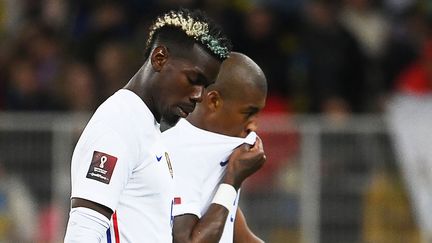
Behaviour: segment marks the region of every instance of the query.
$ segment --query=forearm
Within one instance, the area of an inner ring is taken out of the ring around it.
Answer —
[[[219,242],[222,235],[228,214],[228,210],[224,207],[220,205],[216,204],[211,204],[208,210],[199,221],[196,226],[195,226],[191,236],[191,242],[198,243],[204,242],[206,243]]]
[[[228,210],[224,207],[220,205],[216,204],[211,204],[206,213],[200,218],[195,215],[189,214],[179,215],[174,218],[173,237],[173,242],[178,243],[185,243],[214,242],[218,242],[222,234],[228,213]]]
[[[174,220],[174,242],[206,242],[218,242],[222,235],[230,209],[233,207],[233,204],[237,196],[237,192],[231,185],[221,184],[218,189],[214,197],[212,202],[204,215],[199,220],[197,216],[191,214],[178,216]]]

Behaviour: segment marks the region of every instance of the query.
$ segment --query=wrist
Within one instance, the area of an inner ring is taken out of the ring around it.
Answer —
[[[237,190],[231,185],[225,183],[221,183],[223,184],[220,184],[213,198],[212,203],[218,204],[228,209],[228,211],[231,211],[232,207],[234,206],[237,195]]]
[[[240,186],[239,183],[236,182],[235,177],[234,175],[228,172],[227,172],[224,177],[222,183],[230,185],[234,187],[236,191],[237,190],[241,187]]]

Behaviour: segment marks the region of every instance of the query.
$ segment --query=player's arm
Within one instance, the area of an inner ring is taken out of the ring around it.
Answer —
[[[203,242],[207,243],[218,242],[222,235],[227,217],[234,201],[238,190],[245,179],[256,171],[262,166],[266,159],[261,139],[258,137],[256,143],[252,146],[244,144],[234,150],[230,157],[226,173],[212,203],[204,215],[200,218],[192,214],[179,215],[174,218],[173,233],[173,242],[178,243],[187,243],[191,242],[196,243]]]
[[[264,243],[264,241],[259,238],[252,232],[248,226],[242,210],[238,207],[236,214],[235,222],[234,227],[234,243]]]
[[[91,209],[101,214],[107,218],[109,221],[113,213],[113,211],[107,207],[98,203],[84,199],[80,198],[72,198],[71,201],[71,208],[75,208],[82,207],[86,208]]]
[[[194,242],[218,242],[222,234],[227,217],[229,212],[226,208],[218,204],[212,203],[205,214],[200,218],[195,215],[191,214],[185,214],[174,217],[173,234],[173,242],[179,243]]]
[[[105,235],[106,230],[109,228],[110,218],[112,213],[111,209],[108,208],[100,204],[94,202],[79,198],[73,198],[71,201],[72,207],[70,213],[64,243],[76,243],[85,242],[92,243],[101,242]]]
[[[130,165],[126,162],[133,161],[128,147],[123,141],[121,136],[105,127],[99,127],[96,129],[92,130],[90,136],[96,137],[84,152],[74,154],[72,161],[73,166],[72,171],[72,175],[75,180],[72,189],[71,208],[64,242],[99,242],[106,237],[106,232],[109,227],[112,214],[126,180]],[[109,154],[105,152],[109,150]]]

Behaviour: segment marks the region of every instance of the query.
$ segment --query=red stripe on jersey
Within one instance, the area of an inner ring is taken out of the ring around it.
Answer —
[[[120,243],[120,238],[118,226],[117,216],[116,212],[112,215],[113,219],[114,232],[116,243]]]
[[[182,204],[181,203],[181,197],[175,197],[174,200],[174,205]]]

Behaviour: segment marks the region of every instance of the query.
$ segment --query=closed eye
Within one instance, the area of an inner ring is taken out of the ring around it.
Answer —
[[[201,85],[205,87],[206,88],[210,85],[212,84],[206,80],[208,79],[203,78],[200,74],[197,79],[192,80],[191,78],[190,82],[191,84],[196,85]]]
[[[195,85],[199,85],[205,87],[205,88],[212,84],[213,82],[208,80],[204,74],[202,72],[194,70],[186,70],[185,72],[187,77],[190,84]]]
[[[259,108],[253,107],[250,108],[243,113],[244,114],[245,114],[247,118],[249,118],[255,115],[259,112]]]
[[[190,84],[195,85],[200,85],[199,81],[196,79],[188,77],[188,80]]]

